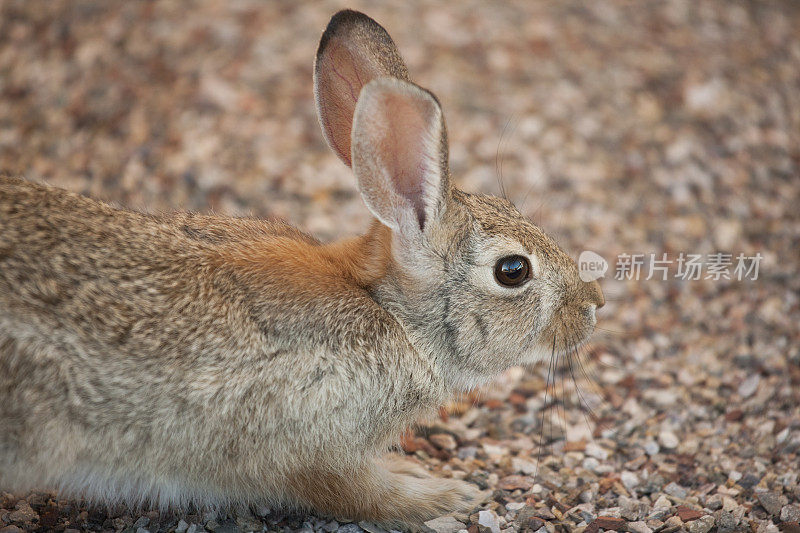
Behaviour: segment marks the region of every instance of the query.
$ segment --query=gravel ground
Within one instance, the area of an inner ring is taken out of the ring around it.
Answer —
[[[548,366],[508,371],[496,384],[443,408],[440,418],[405,436],[404,452],[444,476],[462,477],[492,491],[492,500],[473,512],[429,522],[434,531],[581,531],[800,532],[800,280],[800,4],[792,1],[523,1],[495,4],[470,0],[447,5],[426,0],[376,6],[351,2],[384,24],[397,42],[416,80],[440,96],[449,122],[452,172],[463,189],[498,194],[500,173],[508,196],[574,255],[591,249],[613,263],[602,283],[609,302],[600,312],[596,340],[552,372]],[[356,193],[352,175],[325,146],[314,115],[310,69],[319,34],[340,3],[219,1],[183,3],[119,2],[3,2],[0,6],[0,170],[148,211],[183,209],[280,216],[326,239],[354,234],[367,227],[369,216]],[[371,524],[349,524],[266,509],[232,517],[94,508],[47,493],[0,495],[0,531],[209,531],[270,530],[379,531]],[[620,254],[708,254],[719,252],[763,255],[758,280],[680,280],[672,267],[666,280],[614,280],[614,260]]]

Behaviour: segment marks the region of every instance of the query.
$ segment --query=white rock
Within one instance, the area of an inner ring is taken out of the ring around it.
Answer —
[[[726,100],[725,95],[725,86],[723,81],[717,78],[709,80],[704,83],[695,83],[686,86],[684,93],[684,101],[688,109],[693,112],[704,115],[712,114],[720,112],[724,109]]]
[[[596,516],[594,504],[590,502],[586,502],[578,505],[568,510],[566,514],[576,516],[581,518],[585,522],[591,522]]]
[[[478,524],[480,529],[481,526],[492,533],[500,533],[500,527],[499,518],[497,514],[493,511],[489,510],[485,510],[479,512]]]
[[[607,459],[609,456],[609,452],[596,443],[594,442],[589,442],[586,446],[585,450],[585,454],[589,456],[597,459],[602,461]]]
[[[650,358],[653,354],[655,349],[654,345],[646,339],[639,339],[630,349],[629,351],[636,362],[640,363],[645,360]]]
[[[665,496],[661,495],[656,501],[653,506],[654,508],[663,509],[668,509],[672,507],[672,504],[669,499]]]
[[[662,430],[659,434],[659,441],[661,445],[666,449],[674,449],[678,447],[679,441],[678,437],[671,431],[667,430]]]
[[[648,527],[644,521],[636,521],[634,522],[628,522],[627,526],[627,530],[633,533],[652,533],[652,529]]]
[[[683,499],[687,497],[687,489],[680,485],[674,482],[669,482],[663,489],[664,492],[669,495],[679,499]]]
[[[739,504],[734,499],[729,496],[723,496],[723,510],[728,512],[732,512],[738,508]]]
[[[646,391],[643,395],[645,399],[650,401],[656,405],[662,407],[667,407],[675,404],[678,399],[678,394],[676,391],[668,389],[651,389]]]
[[[706,533],[711,530],[714,525],[715,521],[713,516],[709,515],[706,515],[698,519],[690,522],[689,521],[688,528],[689,533]]]
[[[775,524],[765,521],[757,527],[756,533],[779,533],[779,528]]]
[[[655,455],[660,452],[660,447],[656,441],[652,440],[648,440],[644,445],[644,449],[647,454],[651,456]]]
[[[514,451],[529,451],[534,449],[535,445],[531,439],[527,437],[520,437],[509,442],[509,447]]]
[[[612,473],[616,471],[616,467],[610,464],[600,464],[595,471],[595,473],[603,475]]]
[[[533,461],[529,461],[518,457],[513,457],[511,462],[513,471],[529,475],[534,475],[537,471],[537,465]]]
[[[580,464],[584,458],[584,454],[580,452],[572,451],[563,455],[562,458],[563,465],[567,468],[573,468]]]
[[[756,391],[758,387],[760,380],[760,374],[753,374],[742,381],[737,391],[738,393],[743,399],[748,398],[753,395]]]
[[[451,516],[442,516],[425,522],[425,525],[438,533],[456,533],[465,528],[465,524],[457,520]]]
[[[582,467],[587,470],[594,472],[596,472],[600,464],[596,458],[592,457],[588,457],[582,462]]]
[[[482,445],[486,454],[490,456],[502,456],[508,454],[508,448],[501,446],[487,443],[483,443]]]
[[[629,490],[632,490],[640,484],[640,481],[638,477],[634,472],[628,471],[623,471],[620,476],[623,486]]]
[[[787,505],[783,506],[780,512],[780,520],[783,522],[800,521],[800,505],[792,504]]]
[[[577,442],[583,440],[588,441],[592,439],[592,428],[587,424],[582,423],[576,424],[569,425],[566,429],[566,440],[572,442]]]
[[[602,509],[596,514],[599,516],[607,516],[619,518],[621,517],[621,507],[611,507]]]

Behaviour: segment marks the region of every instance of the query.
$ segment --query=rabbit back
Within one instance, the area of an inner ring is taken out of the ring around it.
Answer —
[[[376,268],[383,244],[374,235],[327,247],[284,223],[182,214],[159,217],[122,210],[58,189],[3,177],[0,184],[0,484],[13,488],[50,486],[104,500],[175,505],[259,501],[291,501],[284,487],[287,479],[300,479],[307,464],[357,464],[419,416],[420,398],[434,405],[436,374],[429,363],[416,356],[398,323],[369,296],[369,278],[360,267]]]

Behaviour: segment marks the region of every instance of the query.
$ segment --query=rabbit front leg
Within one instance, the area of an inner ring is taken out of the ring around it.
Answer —
[[[427,473],[423,468],[397,456],[388,455],[380,459],[368,461],[359,469],[335,473],[313,470],[295,477],[291,487],[301,503],[310,506],[320,512],[355,520],[367,520],[393,527],[409,527],[451,512],[470,509],[480,502],[480,492],[475,486],[460,480],[436,478]]]

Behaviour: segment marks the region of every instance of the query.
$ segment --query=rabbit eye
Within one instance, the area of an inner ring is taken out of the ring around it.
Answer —
[[[502,286],[513,287],[519,286],[529,279],[530,270],[530,266],[527,258],[519,255],[514,255],[502,258],[496,263],[495,270],[495,278]]]

